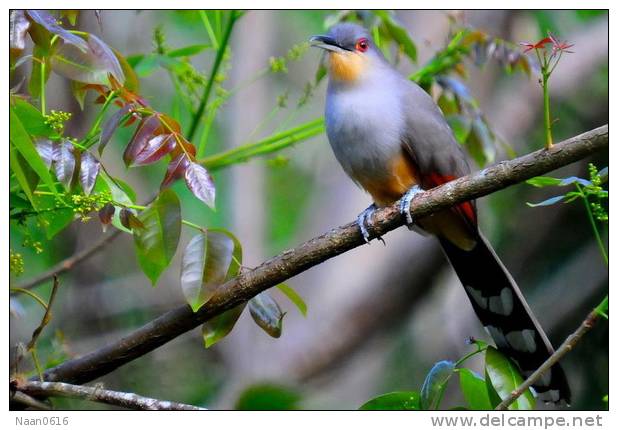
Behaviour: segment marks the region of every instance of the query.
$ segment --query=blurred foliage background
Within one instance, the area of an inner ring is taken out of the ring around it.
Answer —
[[[458,281],[433,240],[400,229],[385,237],[387,247],[373,243],[333,259],[289,281],[309,305],[305,318],[277,291],[272,292],[287,313],[279,340],[265,335],[244,312],[230,336],[206,350],[199,332],[192,331],[101,379],[107,388],[214,408],[319,409],[355,409],[377,393],[418,388],[431,365],[439,359],[456,359],[466,352],[466,337],[487,338]],[[369,202],[369,197],[352,184],[335,161],[324,133],[314,127],[312,137],[288,148],[213,173],[217,189],[217,208],[214,212],[195,199],[183,184],[173,185],[181,200],[184,218],[202,225],[232,230],[244,246],[244,265],[251,267],[291,246],[353,219]],[[286,11],[246,11],[235,26],[213,90],[215,102],[207,106],[205,157],[249,143],[321,117],[327,79],[318,80],[321,54],[305,45],[310,35],[319,34],[347,12],[290,10]],[[479,200],[480,224],[522,289],[554,345],[560,344],[607,291],[608,276],[580,204],[533,208],[525,204],[546,199],[548,191],[521,184]],[[514,44],[542,39],[548,30],[575,45],[556,70],[550,86],[555,142],[608,122],[608,16],[603,11],[411,11],[395,11],[396,22],[407,30],[415,44],[416,63],[405,50],[391,50],[389,56],[405,74],[415,74],[451,41],[455,28],[468,28]],[[47,367],[116,339],[184,301],[179,285],[180,251],[154,289],[139,269],[130,235],[124,235],[62,277],[53,318],[39,342],[39,355]],[[93,33],[126,56],[140,78],[140,93],[154,109],[170,114],[188,130],[192,124],[186,98],[198,100],[215,57],[211,33],[222,34],[225,14],[191,11],[100,11],[100,25],[93,11],[81,12],[76,27]],[[509,73],[500,61],[487,61],[478,68],[472,55],[464,61],[466,72],[454,70],[442,77],[464,83],[491,134],[491,146],[480,144],[486,161],[471,154],[476,162],[498,160],[536,150],[543,145],[542,100],[537,78],[515,70]],[[562,363],[573,387],[573,409],[602,409],[608,388],[608,326],[600,323]],[[23,255],[25,272],[12,283],[31,277],[92,243],[102,234],[99,221],[74,224],[37,251],[20,233],[11,231],[10,247]],[[166,168],[161,164],[126,170],[120,158],[132,131],[120,128],[108,146],[102,160],[111,173],[129,183],[143,200],[157,190]],[[51,109],[75,112],[67,125],[68,135],[81,136],[97,112],[91,103],[81,112],[65,79],[53,74],[48,84],[47,105]],[[27,341],[40,320],[40,307],[26,296],[12,296],[11,345]],[[602,168],[608,165],[608,153],[565,168],[552,176],[587,175],[587,161]],[[105,406],[58,398],[54,403],[61,408],[100,408]],[[192,54],[189,62],[168,52],[197,44],[209,45]],[[458,392],[447,391],[443,405],[462,403]],[[13,85],[30,74],[26,66],[12,75]],[[457,85],[443,79],[442,86],[461,98]],[[51,281],[36,290],[47,298]],[[181,248],[191,237],[184,231]]]

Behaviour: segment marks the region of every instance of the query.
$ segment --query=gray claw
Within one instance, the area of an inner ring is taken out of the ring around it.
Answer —
[[[413,225],[414,221],[411,214],[410,215],[410,210],[411,202],[415,196],[419,192],[423,190],[417,185],[415,185],[407,191],[402,198],[400,202],[400,213],[405,216],[407,225],[410,229]]]
[[[360,229],[365,242],[369,243],[370,239],[370,235],[367,229],[367,226],[372,226],[371,218],[376,209],[375,203],[367,208],[359,215],[357,219],[357,223]]]

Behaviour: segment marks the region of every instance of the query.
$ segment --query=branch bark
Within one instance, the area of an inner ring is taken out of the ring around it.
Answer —
[[[122,230],[117,230],[107,235],[104,235],[100,240],[88,248],[81,251],[65,259],[47,271],[30,280],[26,281],[22,284],[19,285],[15,288],[27,290],[31,289],[52,278],[70,270],[75,266],[95,254],[122,234]]]
[[[167,411],[178,410],[207,410],[203,408],[191,405],[145,397],[132,393],[128,393],[108,390],[97,387],[91,387],[75,385],[59,382],[47,382],[27,381],[15,385],[15,395],[22,393],[32,397],[65,397],[74,398],[113,405],[129,409],[144,410],[163,410]]]
[[[188,305],[181,306],[166,313],[121,339],[79,358],[70,360],[45,371],[44,380],[83,383],[97,378],[157,348],[178,336],[198,326],[209,319],[314,266],[365,243],[357,225],[353,222],[337,228],[270,259],[254,269],[248,270],[219,287],[212,299],[194,314]],[[411,215],[415,218],[426,216],[461,202],[481,197],[511,185],[569,164],[608,147],[608,125],[600,127],[559,143],[547,150],[540,150],[513,160],[505,161],[475,173],[455,180],[436,188],[417,194],[411,205]],[[370,233],[374,237],[382,235],[402,225],[404,221],[396,203],[376,211]]]

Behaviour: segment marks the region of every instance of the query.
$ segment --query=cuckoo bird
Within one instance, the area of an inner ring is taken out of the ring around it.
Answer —
[[[470,173],[466,157],[438,106],[424,90],[398,72],[385,58],[364,27],[350,23],[340,23],[331,28],[327,35],[313,36],[309,42],[327,53],[329,80],[326,98],[325,117],[327,135],[334,154],[348,176],[371,195],[374,203],[358,216],[358,224],[365,240],[369,240],[368,227],[375,209],[398,201],[409,226],[435,235],[462,284],[476,314],[498,348],[515,362],[526,378],[554,352],[551,344],[529,307],[517,285],[488,242],[479,232],[475,202],[469,201],[413,222],[409,212],[411,201],[418,190],[429,189]],[[570,401],[570,389],[563,369],[557,363],[532,386],[540,400],[557,404]]]

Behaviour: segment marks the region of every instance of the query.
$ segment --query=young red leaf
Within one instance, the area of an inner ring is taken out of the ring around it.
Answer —
[[[39,155],[49,170],[54,160],[54,156],[57,150],[55,148],[56,144],[48,139],[41,138],[35,141],[36,148]]]
[[[129,104],[127,104],[113,114],[104,124],[100,135],[98,151],[100,155],[101,155],[105,147],[111,139],[112,135],[118,127],[122,120],[132,107],[133,106]]]
[[[163,189],[169,186],[176,180],[183,177],[188,166],[191,163],[188,158],[186,154],[182,153],[171,161],[168,166],[164,179],[161,184],[160,188]]]
[[[215,200],[215,186],[211,176],[206,169],[197,163],[191,161],[185,171],[185,180],[188,188],[197,198],[201,200],[207,205],[212,208],[214,208]]]
[[[147,143],[135,156],[132,165],[144,165],[156,162],[173,150],[176,145],[176,140],[172,134],[163,134],[152,137]]]
[[[70,188],[75,168],[75,158],[73,152],[73,147],[71,143],[65,140],[55,146],[54,149],[53,161],[55,174],[59,182],[63,184],[65,188],[69,189]]]
[[[85,194],[89,195],[94,187],[100,168],[100,163],[91,153],[86,151],[81,154],[80,170],[79,177],[82,188]]]
[[[115,207],[110,203],[108,203],[105,205],[99,210],[98,215],[104,232],[106,231],[107,227],[112,221],[113,216],[115,212]]]
[[[123,159],[127,168],[133,165],[136,156],[147,146],[149,141],[154,137],[155,133],[160,126],[158,115],[151,115],[141,121],[125,150],[123,155]]]
[[[73,45],[65,44],[58,47],[51,58],[52,69],[59,74],[69,79],[89,84],[94,84],[110,86],[110,74],[117,81],[121,83],[124,82],[124,75],[117,58],[109,47],[96,36],[89,34],[87,43],[87,50],[83,51]]]
[[[71,33],[60,26],[57,20],[54,16],[43,10],[27,10],[27,13],[31,19],[52,33],[58,35],[66,43],[77,47],[80,51],[84,52],[88,51],[88,45],[85,40],[76,35]]]
[[[10,10],[9,26],[10,24],[9,33],[9,45],[11,56],[11,58],[19,56],[25,48],[27,31],[30,26],[30,23],[25,16],[23,10]]]
[[[145,227],[141,220],[134,214],[132,210],[126,208],[122,208],[119,214],[119,218],[122,225],[126,228],[130,230],[141,229],[145,228]]]

